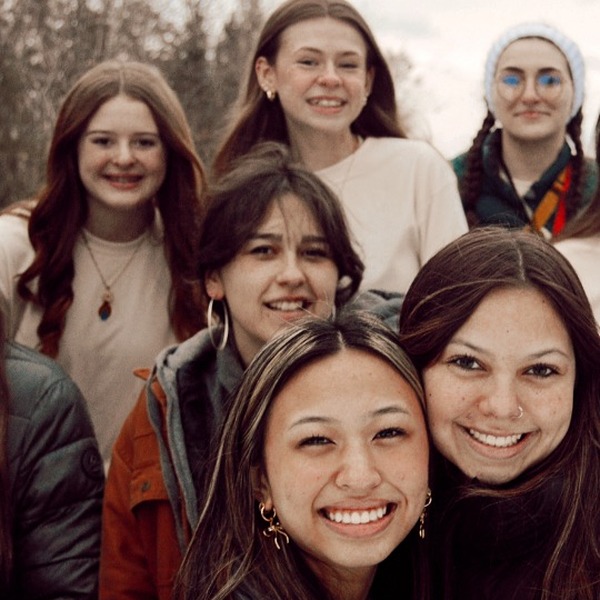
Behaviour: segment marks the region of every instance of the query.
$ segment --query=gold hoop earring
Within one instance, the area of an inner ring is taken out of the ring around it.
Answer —
[[[218,326],[213,324],[213,312],[214,298],[211,298],[208,305],[207,314],[207,327],[211,343],[216,350],[220,351],[224,349],[227,343],[229,334],[229,317],[226,303],[222,300],[223,306],[223,316],[224,314],[223,331],[221,339],[217,344],[214,338],[214,331]]]
[[[432,496],[431,489],[427,489],[427,495],[423,510],[419,518],[419,535],[420,539],[424,539],[426,535],[425,528],[425,522],[427,509],[431,504],[432,500]]]
[[[284,530],[277,516],[276,510],[274,508],[268,513],[264,504],[262,501],[259,505],[259,509],[261,517],[269,525],[261,533],[266,537],[272,537],[277,550],[281,550],[281,547],[279,543],[278,536],[281,535],[285,542],[289,544],[289,536]]]

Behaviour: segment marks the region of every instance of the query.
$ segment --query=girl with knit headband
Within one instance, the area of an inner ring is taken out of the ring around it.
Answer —
[[[582,105],[584,96],[584,60],[577,45],[557,29],[542,23],[525,23],[510,28],[492,46],[486,59],[484,80],[487,115],[469,151],[453,159],[453,166],[459,180],[461,196],[470,226],[495,224],[510,227],[526,227],[549,238],[558,235],[570,220],[589,200],[596,186],[597,174],[594,162],[584,158],[581,140]]]

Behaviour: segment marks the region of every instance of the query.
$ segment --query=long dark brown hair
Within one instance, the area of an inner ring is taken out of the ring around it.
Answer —
[[[600,338],[589,302],[578,278],[570,264],[550,243],[531,233],[495,227],[475,229],[449,244],[425,264],[413,282],[404,300],[400,317],[400,342],[420,371],[439,357],[452,337],[489,293],[499,288],[528,287],[539,291],[551,304],[562,320],[572,342],[576,364],[576,375],[571,423],[565,437],[551,455],[520,477],[514,485],[501,489],[480,489],[477,494],[498,497],[518,496],[540,490],[550,478],[562,481],[555,525],[546,553],[549,558],[542,566],[542,591],[536,597],[542,600],[597,600],[600,596],[600,512],[596,509],[600,485]],[[451,569],[452,556],[448,556],[447,568]]]
[[[339,283],[332,303],[339,307],[349,300],[359,288],[365,266],[352,246],[352,239],[341,204],[331,189],[314,174],[294,160],[288,147],[274,142],[265,142],[258,145],[248,154],[233,162],[232,169],[210,188],[206,217],[201,228],[197,267],[199,280],[203,281],[210,272],[219,270],[231,261],[242,249],[259,227],[271,206],[288,194],[292,194],[305,205],[321,230],[338,271]],[[208,301],[206,290],[204,301]]]
[[[418,374],[397,342],[395,333],[378,318],[358,311],[340,311],[337,320],[310,318],[295,324],[277,335],[259,351],[245,373],[234,397],[213,456],[214,467],[199,522],[179,573],[173,597],[179,600],[232,600],[237,597],[278,600],[328,600],[331,596],[306,563],[302,552],[292,540],[278,551],[271,540],[262,535],[263,527],[255,494],[252,472],[263,464],[264,437],[270,406],[287,381],[308,364],[350,348],[366,352],[390,364],[410,385],[422,404],[423,398]],[[409,598],[422,598],[427,585],[426,564],[419,560],[416,548],[409,556],[413,561],[406,570],[412,580],[408,585],[414,592]],[[413,548],[421,546],[415,527],[401,545]],[[398,577],[393,585],[399,597],[408,597],[399,591],[407,583]]]
[[[289,0],[276,8],[265,23],[257,41],[256,48],[248,65],[246,85],[241,89],[229,129],[216,155],[213,166],[214,172],[220,174],[226,172],[235,158],[246,153],[256,143],[270,140],[289,144],[289,140],[285,118],[279,99],[269,101],[260,87],[254,69],[258,57],[265,57],[270,64],[274,64],[279,50],[281,34],[287,28],[304,20],[327,17],[343,21],[358,31],[364,40],[367,48],[367,67],[374,69],[374,80],[368,102],[352,125],[353,132],[364,137],[407,137],[399,121],[392,75],[374,36],[365,20],[352,5],[344,0]]]
[[[163,222],[165,252],[171,275],[170,320],[178,339],[189,337],[206,323],[199,307],[199,289],[194,277],[197,231],[202,215],[201,193],[204,182],[204,168],[194,148],[190,129],[180,102],[159,71],[150,65],[136,62],[106,61],[92,68],[79,79],[68,93],[60,109],[51,142],[47,163],[46,183],[31,211],[28,229],[35,256],[31,265],[18,279],[18,292],[23,298],[40,306],[44,312],[37,330],[41,352],[53,357],[57,355],[69,308],[73,300],[72,282],[74,275],[73,251],[77,237],[88,216],[86,193],[79,175],[77,155],[78,142],[92,116],[106,101],[121,94],[145,103],[151,111],[167,154],[166,177],[156,195],[155,202]],[[35,291],[28,286],[37,279]]]

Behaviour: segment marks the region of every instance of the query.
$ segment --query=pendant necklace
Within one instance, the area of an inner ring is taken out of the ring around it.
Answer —
[[[123,266],[110,283],[107,282],[102,272],[90,246],[89,241],[83,228],[81,231],[83,241],[98,274],[104,287],[104,291],[102,295],[102,302],[97,312],[101,320],[105,321],[111,316],[112,310],[112,304],[114,297],[111,289],[123,274],[131,263],[144,242],[146,235],[142,235],[140,240]]]

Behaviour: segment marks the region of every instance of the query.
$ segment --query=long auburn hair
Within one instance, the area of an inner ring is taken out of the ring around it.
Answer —
[[[418,373],[397,342],[396,334],[378,318],[366,313],[346,309],[340,312],[336,320],[308,318],[279,333],[259,351],[245,373],[231,404],[212,459],[214,466],[198,524],[178,575],[173,597],[182,600],[231,600],[248,592],[250,597],[283,600],[325,600],[332,597],[309,567],[293,539],[278,552],[271,540],[262,535],[263,525],[258,509],[252,472],[263,465],[264,438],[270,407],[283,387],[293,375],[309,364],[351,348],[366,352],[385,361],[398,371],[415,392],[421,404],[424,400]],[[409,570],[416,598],[422,598],[421,591],[428,586],[423,564],[416,549],[410,555],[414,562]],[[401,546],[420,543],[414,528]]]
[[[7,378],[5,370],[5,340],[4,317],[0,310],[0,589],[7,589],[9,584],[13,557],[11,511],[11,500],[8,496],[9,482],[9,471],[7,445],[7,437],[9,413],[9,394]]]
[[[570,337],[575,352],[576,368],[572,419],[565,437],[548,457],[519,477],[517,482],[502,488],[465,489],[465,493],[494,497],[514,497],[539,491],[550,478],[558,478],[562,483],[557,509],[556,528],[546,554],[549,558],[542,566],[542,590],[537,597],[543,600],[594,600],[600,596],[600,514],[597,509],[597,496],[600,483],[600,339],[590,305],[578,278],[570,264],[550,243],[531,233],[495,227],[473,230],[449,244],[425,264],[409,288],[401,310],[399,340],[420,371],[437,359],[457,330],[463,325],[487,294],[499,288],[533,288],[545,296],[560,317]]]
[[[285,118],[279,99],[269,101],[260,87],[254,69],[257,59],[264,56],[271,65],[275,63],[279,49],[281,35],[287,28],[304,20],[327,17],[343,21],[358,31],[364,39],[367,49],[367,67],[374,69],[374,80],[368,102],[352,125],[353,132],[364,137],[407,137],[399,121],[393,80],[390,70],[371,30],[364,19],[352,5],[344,0],[288,0],[276,8],[267,20],[260,33],[255,50],[248,65],[246,84],[240,91],[229,128],[216,154],[213,165],[214,172],[218,175],[226,172],[235,158],[246,153],[255,144],[261,141],[277,141],[289,144],[289,140]]]
[[[57,355],[69,308],[73,300],[72,282],[74,275],[73,252],[77,237],[88,216],[86,193],[79,175],[77,155],[79,140],[91,118],[105,102],[120,94],[145,103],[155,119],[168,158],[165,180],[156,194],[155,203],[163,222],[165,254],[171,274],[170,321],[179,340],[189,337],[206,323],[200,308],[199,287],[195,279],[195,255],[197,232],[203,213],[201,194],[205,178],[203,165],[195,149],[189,125],[178,98],[157,69],[149,64],[111,60],[98,64],[81,76],[68,93],[60,108],[49,150],[45,185],[31,210],[28,227],[29,237],[35,253],[34,261],[18,280],[18,292],[24,299],[41,306],[43,314],[37,330],[41,352],[53,357]],[[28,286],[37,278],[35,291]]]

